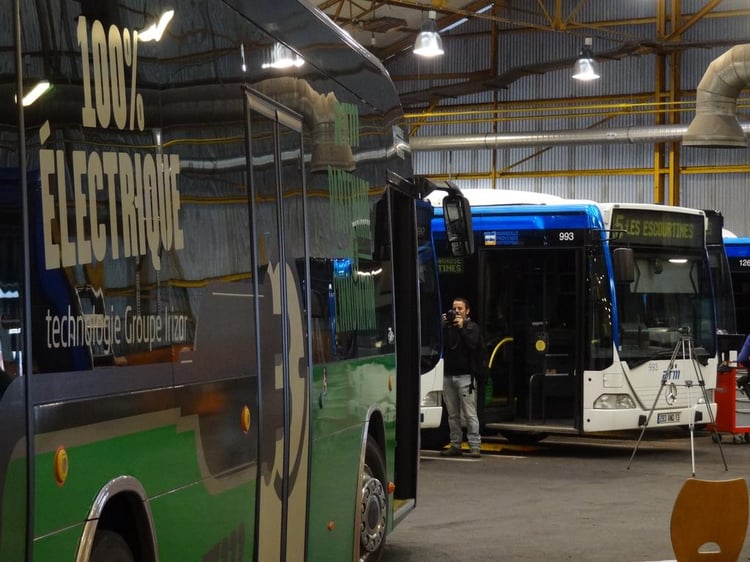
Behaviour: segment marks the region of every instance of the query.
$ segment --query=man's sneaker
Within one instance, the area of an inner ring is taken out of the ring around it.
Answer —
[[[452,445],[450,447],[441,451],[440,455],[442,456],[451,457],[456,456],[460,456],[463,454],[462,449],[456,447]]]
[[[481,456],[480,448],[479,447],[475,447],[470,449],[470,456],[473,458],[480,458]]]

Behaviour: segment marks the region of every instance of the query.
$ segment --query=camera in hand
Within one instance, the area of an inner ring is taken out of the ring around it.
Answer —
[[[446,320],[447,324],[451,325],[454,324],[456,318],[456,314],[455,310],[451,309],[450,309],[445,312]]]

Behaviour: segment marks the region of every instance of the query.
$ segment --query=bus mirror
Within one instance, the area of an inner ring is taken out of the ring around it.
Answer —
[[[470,204],[466,198],[456,193],[451,193],[443,198],[443,210],[446,234],[451,253],[455,257],[467,256],[474,254],[474,239]]]
[[[613,265],[615,280],[618,283],[632,283],[635,279],[635,270],[633,252],[632,248],[616,248],[613,252]]]

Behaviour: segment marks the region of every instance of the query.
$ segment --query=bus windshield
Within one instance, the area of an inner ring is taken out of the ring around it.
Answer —
[[[736,316],[736,332],[742,334],[750,333],[750,288],[750,238],[725,238],[726,255],[731,273],[732,301]]]
[[[635,279],[631,282],[618,287],[618,309],[620,341],[619,352],[621,360],[631,363],[644,362],[654,357],[671,356],[676,344],[684,337],[691,337],[697,354],[705,359],[715,351],[714,336],[715,332],[712,296],[709,274],[705,258],[702,254],[685,252],[671,253],[662,249],[635,249]]]

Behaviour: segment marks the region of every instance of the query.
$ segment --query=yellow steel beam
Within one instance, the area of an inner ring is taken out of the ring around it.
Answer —
[[[680,169],[680,144],[676,142],[668,142],[669,152],[669,176],[670,180],[668,205],[679,205],[681,196]],[[681,62],[682,54],[678,52],[672,52],[670,56],[670,102],[680,98],[680,82]],[[675,124],[679,122],[677,112],[673,111],[669,113],[669,120],[670,124]]]
[[[739,164],[741,165],[705,166],[697,166],[685,167],[680,170],[683,175],[693,175],[704,174],[708,175],[715,174],[726,174],[730,173],[748,174],[749,170],[747,164]]]
[[[673,30],[670,34],[665,37],[666,42],[675,39],[679,39],[684,32],[688,30],[721,3],[721,0],[710,0],[703,8],[693,15],[683,24]]]
[[[503,111],[544,109],[551,106],[557,109],[574,109],[582,107],[623,107],[629,105],[642,105],[657,104],[654,93],[635,93],[631,94],[612,94],[608,95],[579,97],[541,98],[530,100],[516,100],[504,101],[499,104]],[[436,114],[444,113],[448,114],[470,112],[488,112],[484,109],[488,104],[457,104],[442,108]],[[423,115],[424,111],[410,112],[406,115],[417,116]],[[695,96],[695,92],[686,91],[682,94]],[[695,103],[690,100],[683,103]],[[738,103],[742,103],[743,99],[739,99]],[[745,101],[750,103],[750,97]],[[656,96],[657,99],[662,96]]]
[[[586,169],[517,171],[508,171],[500,173],[490,171],[486,172],[475,172],[444,174],[426,174],[430,179],[477,180],[491,180],[493,176],[497,179],[520,178],[556,178],[567,177],[647,176],[652,175],[655,171],[650,167],[632,168],[601,168],[597,169],[591,168]],[[695,166],[682,168],[680,172],[684,175],[711,175],[734,174],[748,174],[748,165],[733,165],[731,166]],[[665,167],[661,171],[666,174],[669,169]]]
[[[656,11],[656,18],[655,25],[657,33],[657,37],[659,40],[663,40],[663,38],[666,33],[666,6],[665,4],[666,0],[657,0]]]
[[[588,0],[580,0],[567,16],[563,16],[563,0],[554,0],[554,6],[552,15],[545,5],[544,0],[537,0],[537,4],[545,20],[549,23],[550,29],[557,31],[562,31],[567,29],[568,25],[575,22],[575,18],[585,5],[587,4]]]
[[[571,24],[575,23],[575,19],[580,12],[585,6],[588,2],[588,0],[580,0],[577,4],[572,10],[566,19],[564,23],[564,28],[566,28]]]
[[[654,17],[649,16],[645,17],[581,22],[572,20],[564,22],[566,31],[583,30],[589,29],[627,37],[639,38],[639,36],[621,31],[613,30],[611,28],[654,25],[659,26],[659,17],[665,15],[658,12]],[[704,15],[701,19],[730,19],[738,17],[745,17],[750,15],[750,9],[735,9],[731,10],[714,11]],[[516,22],[516,28],[505,32],[526,32],[532,30],[540,30],[540,26],[528,27],[523,27],[523,22]],[[548,31],[557,31],[551,25]],[[689,18],[693,15],[687,15]]]
[[[409,136],[413,136],[425,123],[426,120],[422,120],[418,123],[413,125],[409,131]],[[438,101],[433,101],[430,106],[430,109],[434,109],[434,107],[440,102]]]
[[[494,11],[479,14],[477,11],[487,6],[487,0],[475,0],[461,9],[446,7],[438,2],[426,3],[410,0],[384,0],[384,4],[424,11],[429,9],[433,9],[444,15],[438,18],[438,26],[440,27],[459,20],[464,17],[469,18],[482,19],[530,29],[545,31],[552,30],[549,26],[517,21],[513,19],[498,16]],[[413,36],[394,43],[381,51],[381,58],[385,60],[401,52],[414,42]]]
[[[667,205],[680,205],[680,143],[670,142],[668,146],[668,163],[669,167],[668,178]],[[681,98],[680,83],[681,52],[674,51],[670,54],[669,83],[669,102],[674,101]],[[679,29],[682,16],[682,7],[681,0],[672,0],[671,20],[670,24],[672,29]],[[676,112],[669,112],[669,124],[680,122]],[[674,38],[672,40],[680,40],[681,36],[672,34]]]
[[[560,14],[561,10],[561,0],[555,0],[555,6],[554,15],[550,14],[545,5],[543,0],[536,0],[537,5],[540,10],[542,14],[544,19],[549,23],[550,28],[554,29],[556,21]]]
[[[404,119],[408,121],[416,120],[425,121],[429,119],[432,125],[441,126],[460,124],[473,124],[503,122],[512,122],[545,121],[551,119],[579,119],[595,117],[611,117],[641,115],[656,115],[693,112],[694,107],[672,108],[667,107],[647,109],[630,108],[624,107],[607,111],[583,108],[579,111],[569,113],[563,112],[553,112],[539,113],[531,111],[522,114],[518,112],[506,112],[489,107],[484,111],[479,111],[468,113],[455,114],[456,118],[451,118],[444,114],[438,113],[429,113],[411,114]],[[508,114],[503,116],[503,112]]]
[[[340,6],[344,4],[345,0],[325,0],[316,4],[317,8],[324,11],[333,6],[339,4],[339,10]]]
[[[414,0],[385,0],[382,4],[414,9],[422,11],[429,10],[435,10],[442,14],[448,14],[459,17],[455,18],[467,17],[492,21],[520,27],[548,31],[552,30],[550,26],[546,25],[541,25],[533,23],[500,16],[494,13],[485,12],[480,14],[476,12],[488,4],[487,0],[482,0],[478,2],[473,2],[462,8],[454,8],[444,5],[439,2],[426,3]]]
[[[493,75],[497,75],[499,66],[498,62],[499,42],[499,33],[496,25],[493,25],[491,32],[491,43],[492,47],[491,52],[491,67]],[[491,186],[496,189],[496,175],[498,160],[498,151],[492,151],[491,158],[491,167],[492,173]],[[497,110],[497,105],[499,101],[499,93],[496,89],[493,93],[493,109]],[[492,126],[495,133],[497,133],[499,129],[499,122],[494,122]],[[496,3],[493,7],[493,13],[497,11],[499,8]]]
[[[677,106],[682,105],[680,86],[680,72],[681,52],[671,51],[667,64],[667,55],[658,52],[656,59],[655,82],[655,97],[660,100],[665,100],[665,111],[656,113],[655,122],[658,126],[668,121],[671,125],[679,122],[678,115],[683,110]],[[654,148],[654,202],[678,206],[680,199],[680,144],[675,142],[657,143]],[[680,0],[672,0],[670,16],[667,16],[666,0],[658,0],[656,37],[666,37],[668,23],[672,29],[679,29],[681,7]],[[670,40],[675,41],[679,36],[672,33]]]
[[[661,167],[665,160],[665,156],[666,148],[665,143],[656,143],[654,146],[654,187],[653,200],[657,203],[663,203],[665,199],[665,180],[664,176],[661,172]],[[664,55],[656,55],[655,79],[655,92],[657,97],[664,95],[663,90],[665,67]],[[656,125],[662,125],[665,123],[664,112],[658,112],[655,116],[655,121]],[[664,0],[659,0],[659,5],[663,6]]]

